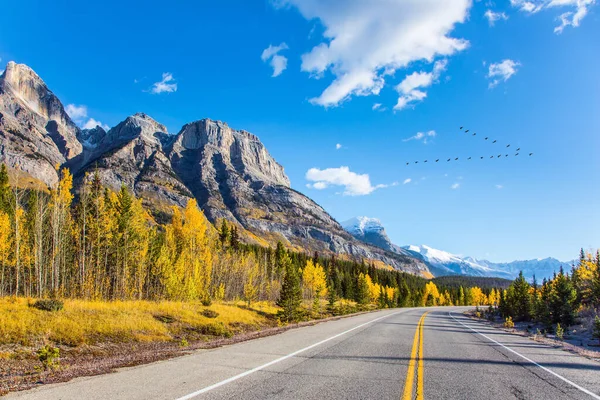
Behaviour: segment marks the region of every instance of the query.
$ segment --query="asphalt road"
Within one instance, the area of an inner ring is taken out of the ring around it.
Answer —
[[[320,399],[529,399],[600,399],[600,363],[474,322],[462,315],[463,307],[428,308],[386,310],[292,330],[278,335],[254,340],[147,365],[122,369],[115,373],[100,376],[76,379],[67,383],[44,386],[30,391],[9,394],[6,399],[87,399]]]

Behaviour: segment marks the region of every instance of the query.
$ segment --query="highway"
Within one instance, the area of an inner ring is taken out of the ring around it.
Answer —
[[[291,330],[277,335],[210,350],[204,350],[173,359],[120,370],[111,374],[76,379],[66,383],[43,386],[29,391],[9,394],[6,399],[40,400],[57,399],[169,399],[176,400],[199,399],[511,399],[600,399],[600,363],[499,330],[465,317],[461,307],[439,307],[384,310]]]

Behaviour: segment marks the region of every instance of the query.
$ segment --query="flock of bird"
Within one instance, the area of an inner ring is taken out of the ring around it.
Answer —
[[[489,157],[491,159],[495,158],[499,159],[502,158],[506,158],[510,156],[510,154],[499,154],[498,156],[493,155]],[[467,134],[470,132],[469,129],[465,129],[462,125],[459,129]],[[521,149],[522,148],[518,147],[514,156],[519,156]],[[437,163],[443,160],[442,159],[431,160],[431,161]],[[445,161],[449,162],[453,160],[452,156]],[[485,137],[484,140],[486,141],[490,141],[490,137]],[[490,142],[495,145],[498,140],[494,140]],[[471,136],[477,136],[477,132],[473,132]],[[507,149],[511,147],[511,143],[505,146]],[[455,157],[453,161],[459,161],[459,157]],[[467,160],[472,160],[474,157],[468,157]],[[480,159],[483,160],[486,156],[481,156]],[[424,160],[423,163],[428,163],[429,160]],[[420,161],[414,161],[414,164],[418,164]],[[407,167],[412,162],[406,162]],[[534,153],[529,153],[529,156],[533,156]]]

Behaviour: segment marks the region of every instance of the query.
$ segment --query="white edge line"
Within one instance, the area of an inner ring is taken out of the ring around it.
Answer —
[[[448,311],[448,315],[452,317],[455,321],[459,323],[465,327],[478,334],[490,341],[495,343],[501,346],[507,350],[524,359],[531,363],[574,387],[596,399],[600,400],[600,396],[580,386],[564,377],[549,369],[543,366],[523,355],[499,342],[472,328],[461,321],[458,320],[452,315]]]
[[[301,349],[264,364],[239,374],[214,384],[189,394],[179,398],[176,400],[189,400],[199,395],[210,391],[214,389],[232,382],[273,365],[290,358],[298,354],[306,351],[344,335],[355,330],[380,320],[397,314],[403,311],[399,311],[372,320],[340,333]]]

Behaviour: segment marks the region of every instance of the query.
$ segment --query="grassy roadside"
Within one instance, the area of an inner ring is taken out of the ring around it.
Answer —
[[[591,323],[584,318],[576,325],[569,328],[562,339],[558,337],[554,334],[546,333],[542,324],[530,322],[514,322],[514,327],[506,327],[504,322],[499,318],[490,319],[485,317],[485,313],[481,311],[478,315],[476,310],[465,311],[465,315],[474,320],[488,324],[497,329],[516,335],[528,338],[534,341],[582,356],[592,360],[600,362],[600,345],[598,345],[598,340],[591,337]]]
[[[10,391],[27,389],[39,384],[65,381],[76,377],[110,372],[116,368],[141,364],[177,356],[200,348],[210,348],[263,336],[272,335],[293,327],[306,325],[325,318],[336,317],[326,311],[324,302],[319,313],[312,312],[307,303],[302,323],[282,326],[277,317],[279,308],[269,302],[255,302],[249,307],[243,302],[214,303],[206,307],[199,302],[99,301],[65,300],[63,309],[59,311],[43,311],[32,307],[34,300],[25,298],[1,298],[0,303],[0,396]],[[336,304],[336,315],[349,315],[358,311],[368,311],[373,307],[359,310],[354,303],[343,301]],[[41,362],[40,353],[45,349],[58,349],[58,355],[45,365]]]

